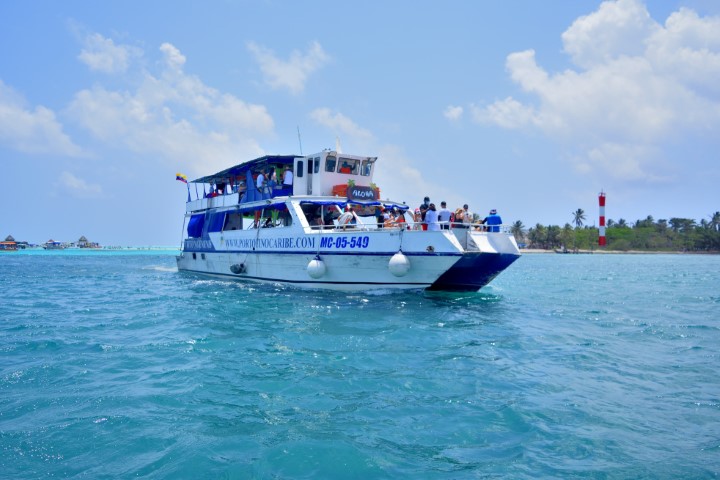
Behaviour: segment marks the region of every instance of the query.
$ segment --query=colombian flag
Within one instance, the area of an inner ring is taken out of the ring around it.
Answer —
[[[188,183],[187,176],[181,173],[177,173],[176,176],[176,180],[180,181],[186,184]]]

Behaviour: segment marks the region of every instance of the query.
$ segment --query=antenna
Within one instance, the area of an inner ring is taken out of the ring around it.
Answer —
[[[301,157],[303,155],[302,148],[301,137],[299,128],[299,124],[297,127],[298,138],[300,150]]]

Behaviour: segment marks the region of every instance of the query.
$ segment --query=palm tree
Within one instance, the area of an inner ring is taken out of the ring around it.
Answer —
[[[512,234],[516,239],[520,239],[524,238],[524,234],[525,232],[523,223],[519,220],[512,224],[511,229],[510,229]]]
[[[720,231],[720,211],[717,211],[711,215],[711,221],[710,221],[712,228],[716,231]]]
[[[572,213],[573,217],[574,217],[573,222],[577,228],[582,227],[583,223],[586,218],[585,216],[585,212],[581,209],[579,208],[578,210]]]
[[[617,223],[617,227],[620,228],[625,228],[627,227],[627,223],[625,219],[621,218],[620,218]]]

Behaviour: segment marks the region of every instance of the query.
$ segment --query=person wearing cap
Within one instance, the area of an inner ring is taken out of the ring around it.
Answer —
[[[451,217],[452,213],[447,209],[447,205],[445,201],[442,201],[440,205],[441,207],[438,213],[438,219],[440,223],[441,229],[448,230],[450,229],[450,225]]]
[[[502,221],[501,217],[497,213],[497,209],[491,209],[488,216],[483,219],[480,223],[490,226],[488,231],[493,232],[499,232]]]
[[[422,230],[422,225],[421,227],[422,221],[421,212],[419,208],[416,208],[414,212],[413,219],[413,230]]]
[[[421,214],[422,228],[423,230],[427,230],[427,225],[425,222],[426,212],[428,211],[430,203],[430,199],[427,195],[425,198],[424,196],[424,202],[420,205],[419,209]]]
[[[462,222],[463,224],[463,228],[470,228],[470,226],[473,222],[473,215],[469,210],[468,204],[464,204],[463,207],[463,218]]]

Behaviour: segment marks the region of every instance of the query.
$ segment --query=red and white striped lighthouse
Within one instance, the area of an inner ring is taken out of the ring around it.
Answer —
[[[598,246],[606,246],[605,225],[605,193],[601,191],[599,194],[599,239]]]

